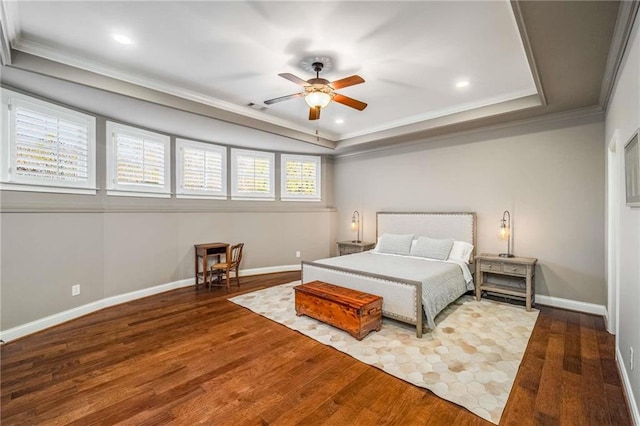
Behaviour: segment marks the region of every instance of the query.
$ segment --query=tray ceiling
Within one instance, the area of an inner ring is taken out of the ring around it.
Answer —
[[[342,147],[374,142],[507,113],[547,106],[531,49],[519,8],[506,1],[342,2],[198,2],[30,1],[26,2],[3,2],[3,27],[14,50],[70,66],[227,111],[239,119],[222,118],[255,128],[287,129],[300,134],[322,137],[325,146]],[[322,111],[320,120],[308,121],[308,108],[303,97],[267,106],[264,100],[299,92],[301,88],[277,74],[289,72],[306,80],[314,76],[309,63],[319,59],[327,64],[320,76],[332,81],[357,73],[367,82],[337,91],[369,104],[362,113],[334,102]],[[607,31],[609,43],[617,8],[607,7],[608,26],[595,31]],[[117,43],[113,35],[127,36],[131,44]],[[598,8],[587,13],[603,15]],[[540,20],[534,14],[533,29]]]

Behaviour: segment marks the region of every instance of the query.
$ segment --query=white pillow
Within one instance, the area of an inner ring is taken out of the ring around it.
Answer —
[[[467,242],[459,241],[454,241],[453,245],[449,254],[449,259],[458,260],[462,261],[469,264],[470,257],[473,250],[473,245]]]
[[[375,253],[379,253],[378,248],[380,243],[381,237],[378,237],[376,245],[371,251],[371,252]],[[417,239],[413,239],[411,243],[411,247],[410,252],[413,250],[417,243]]]
[[[452,239],[434,239],[426,237],[420,237],[417,239],[417,243],[411,250],[411,256],[421,257],[439,260],[444,260],[448,259],[454,240]]]
[[[410,254],[413,238],[413,234],[402,235],[390,234],[383,234],[380,238],[376,250],[377,253],[383,253],[403,255],[408,255]]]

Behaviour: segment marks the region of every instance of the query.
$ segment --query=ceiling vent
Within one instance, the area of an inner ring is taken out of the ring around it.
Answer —
[[[255,110],[261,111],[265,111],[267,108],[267,107],[260,104],[256,104],[256,103],[251,102],[246,105],[247,106]]]

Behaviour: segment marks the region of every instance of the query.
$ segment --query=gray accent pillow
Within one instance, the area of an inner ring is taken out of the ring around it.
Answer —
[[[403,255],[409,255],[411,250],[411,243],[413,239],[413,234],[402,235],[390,234],[383,234],[381,237],[375,252],[382,253],[394,254]]]
[[[412,256],[429,258],[439,260],[444,260],[448,259],[454,240],[452,239],[434,239],[426,237],[419,237],[415,246],[411,249],[410,253]]]

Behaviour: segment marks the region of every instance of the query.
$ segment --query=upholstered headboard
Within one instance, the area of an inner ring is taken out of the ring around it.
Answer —
[[[384,233],[401,234],[413,234],[416,236],[425,236],[439,239],[452,238],[459,241],[465,241],[473,244],[474,250],[471,259],[472,262],[475,255],[476,245],[476,212],[377,212],[376,217],[376,236],[379,237]]]

